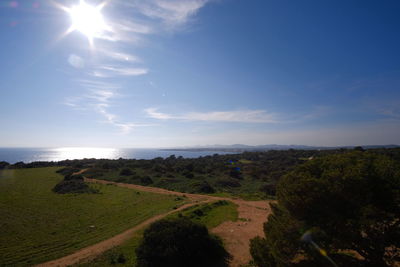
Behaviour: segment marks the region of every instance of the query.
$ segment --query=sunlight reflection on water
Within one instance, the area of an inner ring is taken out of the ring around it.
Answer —
[[[102,159],[100,158],[115,159],[118,155],[118,150],[113,148],[103,148],[83,147],[66,147],[62,148],[49,149],[50,154],[48,160],[58,161],[66,159],[74,159],[93,158]]]
[[[58,148],[0,148],[0,161],[6,161],[10,163],[15,163],[21,161],[27,163],[35,161],[59,161],[69,159],[71,160],[76,159],[90,158],[103,159],[116,159],[120,158],[129,159],[152,159],[158,157],[167,157],[173,154],[177,157],[182,156],[186,158],[194,158],[202,156],[212,155],[216,153],[221,154],[231,154],[230,152],[206,151],[168,151],[160,149],[128,148],[109,148],[87,147],[62,147]]]

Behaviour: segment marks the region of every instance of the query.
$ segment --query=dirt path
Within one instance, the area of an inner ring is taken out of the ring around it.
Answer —
[[[233,200],[229,200],[238,205],[239,222],[226,221],[210,231],[224,239],[225,247],[232,256],[233,254],[233,258],[230,264],[231,267],[237,267],[246,264],[250,261],[251,257],[249,249],[249,243],[251,239],[257,236],[264,236],[263,227],[264,221],[265,223],[270,212],[270,208],[267,201],[255,201]]]
[[[100,255],[110,249],[123,243],[133,237],[136,232],[144,228],[148,225],[167,216],[171,214],[201,203],[213,202],[207,199],[199,202],[194,202],[186,204],[174,210],[169,211],[169,212],[157,215],[151,218],[146,220],[132,228],[129,229],[113,237],[88,247],[84,248],[64,257],[51,261],[36,265],[38,267],[54,267],[69,266],[84,261],[92,259]]]
[[[161,188],[145,186],[138,185],[132,184],[120,183],[103,180],[85,178],[86,183],[87,182],[105,184],[113,184],[117,186],[143,191],[160,194],[174,195],[179,196],[185,196],[190,199],[194,201],[198,200],[197,201],[209,199],[213,199],[217,200],[221,199],[221,198],[204,195],[183,193],[172,191]]]
[[[85,178],[86,182],[105,184],[113,184],[117,186],[155,193],[182,196],[186,196],[191,202],[169,212],[155,216],[124,232],[101,242],[82,249],[72,254],[56,260],[37,265],[38,267],[63,266],[69,266],[85,260],[92,259],[110,249],[123,243],[131,238],[138,230],[142,229],[148,225],[173,213],[187,208],[197,204],[210,202],[220,200],[226,200],[231,201],[238,205],[238,210],[240,221],[236,222],[225,222],[210,231],[220,236],[224,240],[226,249],[233,257],[230,266],[237,267],[248,262],[251,258],[249,251],[249,240],[258,235],[263,236],[263,224],[266,220],[270,212],[269,206],[267,201],[244,201],[244,200],[185,193],[170,191],[165,189],[131,184],[118,183],[102,180]]]

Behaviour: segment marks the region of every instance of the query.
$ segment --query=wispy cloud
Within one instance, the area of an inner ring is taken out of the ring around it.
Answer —
[[[106,28],[103,32],[96,35],[90,52],[86,58],[76,53],[72,53],[68,60],[71,66],[82,71],[86,78],[76,81],[85,91],[79,96],[65,98],[65,104],[75,109],[93,110],[104,118],[104,122],[119,128],[122,133],[128,133],[136,127],[149,125],[121,121],[118,116],[110,111],[111,107],[117,106],[118,93],[123,78],[130,78],[148,74],[149,70],[137,55],[132,54],[132,48],[139,45],[144,45],[142,41],[152,35],[159,34],[165,31],[178,30],[188,22],[209,0],[113,0],[106,3],[110,11],[118,11],[111,17],[105,17]],[[210,114],[192,113],[185,119],[204,120],[210,116],[217,121],[229,120],[234,121],[234,115],[222,112],[218,112]],[[267,120],[267,115],[263,113],[254,113],[241,114],[252,120]],[[167,120],[169,115],[163,114],[153,110],[152,116]],[[118,78],[118,84],[115,79],[110,78]]]
[[[97,52],[101,54],[108,59],[126,63],[137,62],[141,62],[141,60],[136,56],[125,52],[121,52],[117,51],[114,49],[107,49],[103,48],[105,49],[98,49]]]
[[[129,122],[123,122],[119,121],[117,115],[113,114],[108,111],[108,109],[110,105],[101,101],[93,105],[95,111],[102,115],[106,120],[104,122],[109,124],[115,127],[119,128],[121,134],[128,134],[138,127],[149,126],[151,125],[145,124],[140,124]]]
[[[148,73],[148,69],[144,68],[123,67],[121,66],[116,67],[114,66],[102,66],[93,72],[94,76],[99,77],[112,77],[117,75],[122,76],[138,76],[143,75]]]
[[[119,119],[119,116],[109,111],[114,104],[114,100],[122,96],[115,90],[119,87],[112,84],[100,81],[86,80],[79,80],[78,82],[84,87],[86,88],[86,92],[80,96],[76,97],[72,97],[66,98],[64,104],[69,106],[77,110],[92,110],[104,118],[100,122],[109,124],[119,129],[119,134],[128,134],[138,127],[151,126],[150,124],[143,124],[131,122],[126,122]]]
[[[149,109],[145,109],[146,114],[147,112],[148,117],[156,119],[163,120],[175,119],[177,118],[173,116],[165,113],[158,112],[158,109],[154,108],[147,108]]]
[[[121,87],[113,83],[112,83],[96,80],[85,79],[81,79],[76,81],[78,83],[83,87],[87,89],[118,89]]]
[[[118,31],[128,33],[133,33],[145,35],[149,34],[154,33],[154,31],[153,27],[148,24],[148,22],[138,22],[131,19],[121,19],[111,23],[112,28],[114,29],[118,29]]]
[[[400,119],[400,101],[392,100],[394,101],[386,101],[386,103],[375,103],[374,106],[376,107],[374,107],[377,113],[389,119],[393,119],[398,120]]]
[[[273,112],[268,112],[265,110],[256,110],[246,109],[222,111],[192,112],[181,114],[172,114],[160,112],[158,108],[148,108],[144,110],[147,117],[160,120],[170,120],[193,121],[225,122],[248,123],[259,123],[263,124],[270,123],[283,123],[290,124],[315,120],[331,115],[333,112],[332,108],[328,106],[315,106],[308,112],[296,114],[284,114]]]
[[[90,94],[86,95],[86,98],[95,100],[96,101],[102,104],[104,104],[109,103],[111,99],[115,97],[116,95],[113,91],[107,90],[89,90],[91,91]]]
[[[169,26],[176,26],[181,25],[187,22],[189,18],[193,15],[209,1],[206,0],[154,0],[150,1],[136,1],[135,4],[136,8],[143,14],[151,18],[160,19],[161,21]]]
[[[273,113],[268,113],[264,110],[244,110],[222,111],[200,112],[192,112],[180,115],[173,115],[165,113],[160,112],[155,108],[149,108],[144,110],[148,116],[148,117],[161,120],[169,120],[173,119],[177,120],[198,121],[230,122],[253,123],[276,123],[277,121],[276,117]]]

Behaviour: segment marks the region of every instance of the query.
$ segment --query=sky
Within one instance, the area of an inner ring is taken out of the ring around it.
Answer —
[[[174,147],[241,144],[253,145],[272,144],[290,144],[328,146],[400,144],[400,0],[353,0],[339,1],[301,0],[135,0],[83,1],[63,0],[0,0],[0,147],[63,147],[67,146],[104,147]]]

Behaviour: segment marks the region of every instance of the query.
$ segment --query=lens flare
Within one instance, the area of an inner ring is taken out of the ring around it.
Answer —
[[[105,21],[105,20],[101,12],[102,8],[106,5],[103,3],[96,6],[92,6],[88,4],[83,0],[81,0],[79,4],[69,8],[65,7],[61,7],[69,14],[72,23],[70,28],[68,29],[67,33],[70,33],[74,31],[77,31],[85,35],[88,39],[92,46],[94,38],[99,37],[106,31],[111,29],[110,28]]]
[[[312,232],[309,230],[304,233],[301,238],[302,241],[307,243],[313,248],[317,251],[318,251],[320,255],[327,259],[334,267],[338,267],[336,263],[329,257],[327,252],[323,249],[318,246],[319,245],[315,243],[312,238]]]

